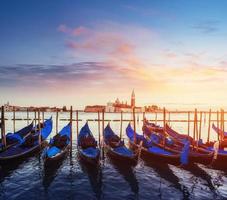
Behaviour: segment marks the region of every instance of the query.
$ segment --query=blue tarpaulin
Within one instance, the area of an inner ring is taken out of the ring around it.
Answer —
[[[99,149],[93,147],[89,147],[87,148],[82,150],[82,152],[85,156],[93,158],[96,158],[98,155],[100,151],[99,150]]]
[[[62,136],[66,135],[69,139],[70,138],[71,128],[71,124],[70,123],[63,128],[62,129],[62,130],[58,133]]]
[[[158,144],[160,142],[160,138],[157,134],[153,134],[153,132],[150,136],[150,140],[155,143]]]
[[[51,118],[45,121],[44,124],[44,128],[41,129],[41,134],[43,139],[46,139],[50,134],[52,130],[53,121],[52,120],[52,116]]]
[[[190,142],[188,141],[186,142],[185,142],[184,146],[180,155],[180,160],[181,164],[185,165],[188,164],[188,159],[190,148]]]
[[[119,154],[127,156],[133,156],[133,152],[124,146],[120,146],[115,148],[114,147],[114,151],[118,153]]]
[[[46,151],[46,153],[48,157],[52,157],[61,152],[61,150],[55,146],[54,146],[50,148]]]
[[[14,141],[18,141],[19,144],[22,144],[24,141],[24,139],[19,135],[18,134],[8,133],[6,136],[7,139]]]
[[[88,125],[88,123],[87,123],[81,128],[78,138],[78,145],[81,145],[81,140],[82,142],[83,138],[92,137],[95,142],[95,138],[94,138],[92,133]]]
[[[148,150],[150,152],[157,154],[168,155],[172,155],[172,153],[161,148],[156,146],[151,146],[153,147],[149,147]]]

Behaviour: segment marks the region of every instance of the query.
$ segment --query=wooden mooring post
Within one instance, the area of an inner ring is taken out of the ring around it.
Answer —
[[[196,108],[196,122],[195,120],[196,126],[196,148],[198,148],[198,142],[199,136],[198,123],[198,113]]]
[[[100,127],[101,129],[100,124],[100,113],[98,110],[98,140],[99,148],[101,148],[101,136]]]
[[[70,110],[70,156],[72,156],[72,138],[73,140],[72,135],[72,123],[73,113],[73,109],[71,105]]]
[[[219,111],[217,111],[217,127],[219,131]],[[220,141],[220,138],[218,133],[217,136],[218,141]]]
[[[15,132],[16,128],[15,125],[16,127],[15,122],[15,106],[13,106],[13,131],[15,134],[16,130]]]
[[[76,132],[77,138],[78,140],[79,128],[79,113],[77,109],[76,112]]]
[[[224,137],[224,111],[225,110],[221,109],[221,141],[223,141]]]
[[[196,115],[197,110],[195,108],[194,115],[194,122],[193,126],[194,124],[193,131],[193,141],[194,141],[195,141],[196,133],[196,126],[197,116],[196,118],[197,113]],[[195,143],[193,142],[193,148],[194,150],[194,147]]]
[[[190,111],[188,111],[188,136],[190,136]]]
[[[103,108],[102,113],[102,156],[104,160],[104,144],[105,146],[104,139],[104,129],[105,123],[104,125],[105,121],[105,117],[104,113],[105,115],[105,111]]]
[[[224,134],[225,128],[225,111],[223,109],[223,134]],[[224,135],[223,135],[223,136],[224,136]]]
[[[136,138],[136,125],[135,112],[135,107],[133,107],[133,119],[134,133],[134,143],[136,144],[137,143]]]
[[[143,125],[144,123],[146,118],[145,113],[144,111],[143,113]]]
[[[171,113],[172,112],[168,111],[168,123],[167,121],[168,125],[170,125],[171,117]]]
[[[166,110],[164,106],[163,111],[163,131],[164,135],[163,144],[165,147],[165,143],[166,129]]]
[[[0,123],[1,127],[1,135],[3,146],[4,150],[5,149],[7,144],[6,143],[5,128],[5,118],[4,114],[5,116],[4,110],[4,106],[2,106],[1,109],[1,125]]]
[[[198,142],[201,138],[202,124],[202,112],[200,110],[200,114],[199,127],[199,133]]]
[[[27,125],[29,125],[29,109],[27,107]]]
[[[40,116],[40,108],[38,108],[38,124],[39,138],[39,144],[41,144],[41,129]]]
[[[42,114],[42,123],[44,123],[45,119],[45,114],[43,109]]]
[[[209,116],[208,121],[209,119],[208,124],[208,132],[207,143],[211,142],[210,141],[210,137],[211,123],[211,108],[209,111]]]
[[[122,139],[122,133],[123,129],[122,131],[123,127],[123,112],[121,110],[121,114],[120,118],[121,116],[120,123],[120,139]]]
[[[58,134],[58,121],[59,115],[58,110],[56,110],[56,134]]]
[[[144,127],[145,122],[146,119],[145,112],[143,112],[143,125]],[[142,131],[143,137],[144,135],[144,131]],[[143,127],[142,127],[142,128],[143,128]]]
[[[35,132],[36,130],[37,125],[36,127],[37,124],[37,119],[36,112],[36,108],[34,112],[34,116],[35,120],[34,118],[35,122]]]

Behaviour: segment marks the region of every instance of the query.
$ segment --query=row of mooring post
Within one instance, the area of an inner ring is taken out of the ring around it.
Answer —
[[[45,113],[46,112],[42,111],[42,119],[39,115],[41,115],[41,111],[40,108],[36,108],[38,109],[35,109],[34,114],[34,122],[36,126],[37,122],[37,120],[39,124],[41,120],[43,124],[45,120]],[[16,130],[16,110],[14,106],[13,109],[13,119],[12,117],[13,125],[13,131],[15,134]],[[26,118],[25,120],[27,121],[27,125],[29,125],[30,121],[30,118],[29,111],[27,108],[26,114],[27,112]],[[39,117],[39,121],[38,119]],[[38,118],[37,116],[38,115]]]
[[[225,113],[223,109],[217,111],[216,114],[216,120],[212,118],[212,113],[211,108],[208,113],[208,127],[207,142],[210,142],[211,124],[212,121],[216,121],[217,128],[221,131],[217,136],[219,141],[223,139],[224,135],[225,122],[224,115]],[[193,138],[195,141],[199,141],[202,137],[202,122],[206,123],[205,122],[205,118],[206,118],[205,114],[208,112],[201,112],[203,111],[198,112],[196,108],[194,114],[194,119]],[[105,116],[105,112],[103,109],[102,114],[102,135],[100,129],[101,129],[100,120],[101,122],[100,112],[98,112],[98,132],[99,136],[98,141],[100,148],[101,146],[101,134],[102,136],[102,141],[103,139],[104,127],[105,121],[104,114]],[[42,113],[42,118],[40,118],[40,108],[34,110],[34,119],[35,125],[40,124],[41,120],[43,123],[45,119],[44,113],[45,114],[43,110]],[[171,112],[169,110],[167,113],[165,108],[163,108],[163,122],[164,134],[167,122],[169,124],[171,120],[170,117]],[[3,144],[5,140],[5,135],[4,137],[5,132],[3,129],[5,128],[4,107],[3,105],[1,111],[2,112],[1,123],[1,135],[3,139]],[[134,139],[136,142],[136,122],[135,109],[134,107],[132,111],[133,117]],[[79,127],[79,112],[77,109],[76,114],[76,135],[78,139]],[[122,140],[123,130],[123,112],[121,112],[120,115],[120,137]],[[188,124],[187,131],[188,137],[190,134],[190,123],[192,120],[190,115],[192,111],[188,111],[187,113],[188,115],[187,120]],[[16,117],[16,110],[14,106],[13,111],[13,130],[15,133],[16,129],[16,123],[15,125]],[[59,113],[60,112],[56,111],[56,133],[58,133],[58,129]],[[70,108],[70,121],[72,124],[73,118],[73,112],[71,106]],[[157,112],[155,112],[155,118],[154,120],[157,125],[158,120],[157,113]],[[29,124],[29,111],[27,108],[27,124]],[[145,112],[143,112],[143,120],[142,120],[144,123],[145,116]],[[168,115],[168,119],[166,119],[166,112]],[[198,118],[198,114],[199,112],[199,120]],[[204,113],[204,117],[203,119],[203,115]]]

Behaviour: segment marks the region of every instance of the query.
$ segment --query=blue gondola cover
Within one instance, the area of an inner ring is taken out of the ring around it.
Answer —
[[[49,136],[52,131],[53,121],[52,120],[52,116],[51,118],[45,121],[44,124],[44,128],[41,129],[41,134],[43,139],[45,139]]]
[[[14,141],[18,141],[19,144],[21,144],[25,141],[24,140],[19,134],[8,133],[6,136],[7,139],[10,140]]]
[[[99,149],[93,147],[89,147],[87,148],[82,150],[82,153],[86,156],[92,158],[96,158],[99,154],[100,153]]]
[[[186,142],[185,142],[184,146],[180,155],[180,160],[181,164],[186,165],[188,164],[188,160],[190,148],[190,142],[188,141]]]
[[[61,150],[55,146],[54,146],[50,148],[46,151],[46,153],[48,157],[52,157],[61,152]]]
[[[114,148],[114,151],[118,153],[119,154],[131,157],[132,155],[133,157],[133,152],[124,146],[121,146]]]

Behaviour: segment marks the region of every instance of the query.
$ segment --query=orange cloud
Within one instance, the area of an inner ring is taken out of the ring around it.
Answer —
[[[95,59],[106,63],[106,69],[101,74],[94,76],[90,75],[89,80],[92,80],[93,87],[98,88],[103,91],[108,92],[108,88],[118,92],[127,90],[128,92],[132,87],[138,90],[142,93],[149,98],[162,97],[162,99],[175,99],[177,101],[193,101],[197,98],[206,101],[213,98],[210,94],[210,90],[216,90],[222,88],[227,87],[227,83],[221,84],[218,81],[224,81],[227,74],[223,66],[205,64],[207,53],[186,53],[176,52],[170,49],[165,50],[156,48],[155,44],[158,40],[152,40],[152,33],[145,29],[119,26],[112,24],[106,27],[103,23],[102,26],[95,27],[89,29],[89,34],[82,33],[81,26],[70,30],[81,30],[77,33],[84,37],[73,37],[65,43],[77,57],[86,54],[90,60]],[[61,27],[64,32],[66,27]],[[67,33],[72,35],[71,31]],[[222,61],[222,65],[226,64]]]

